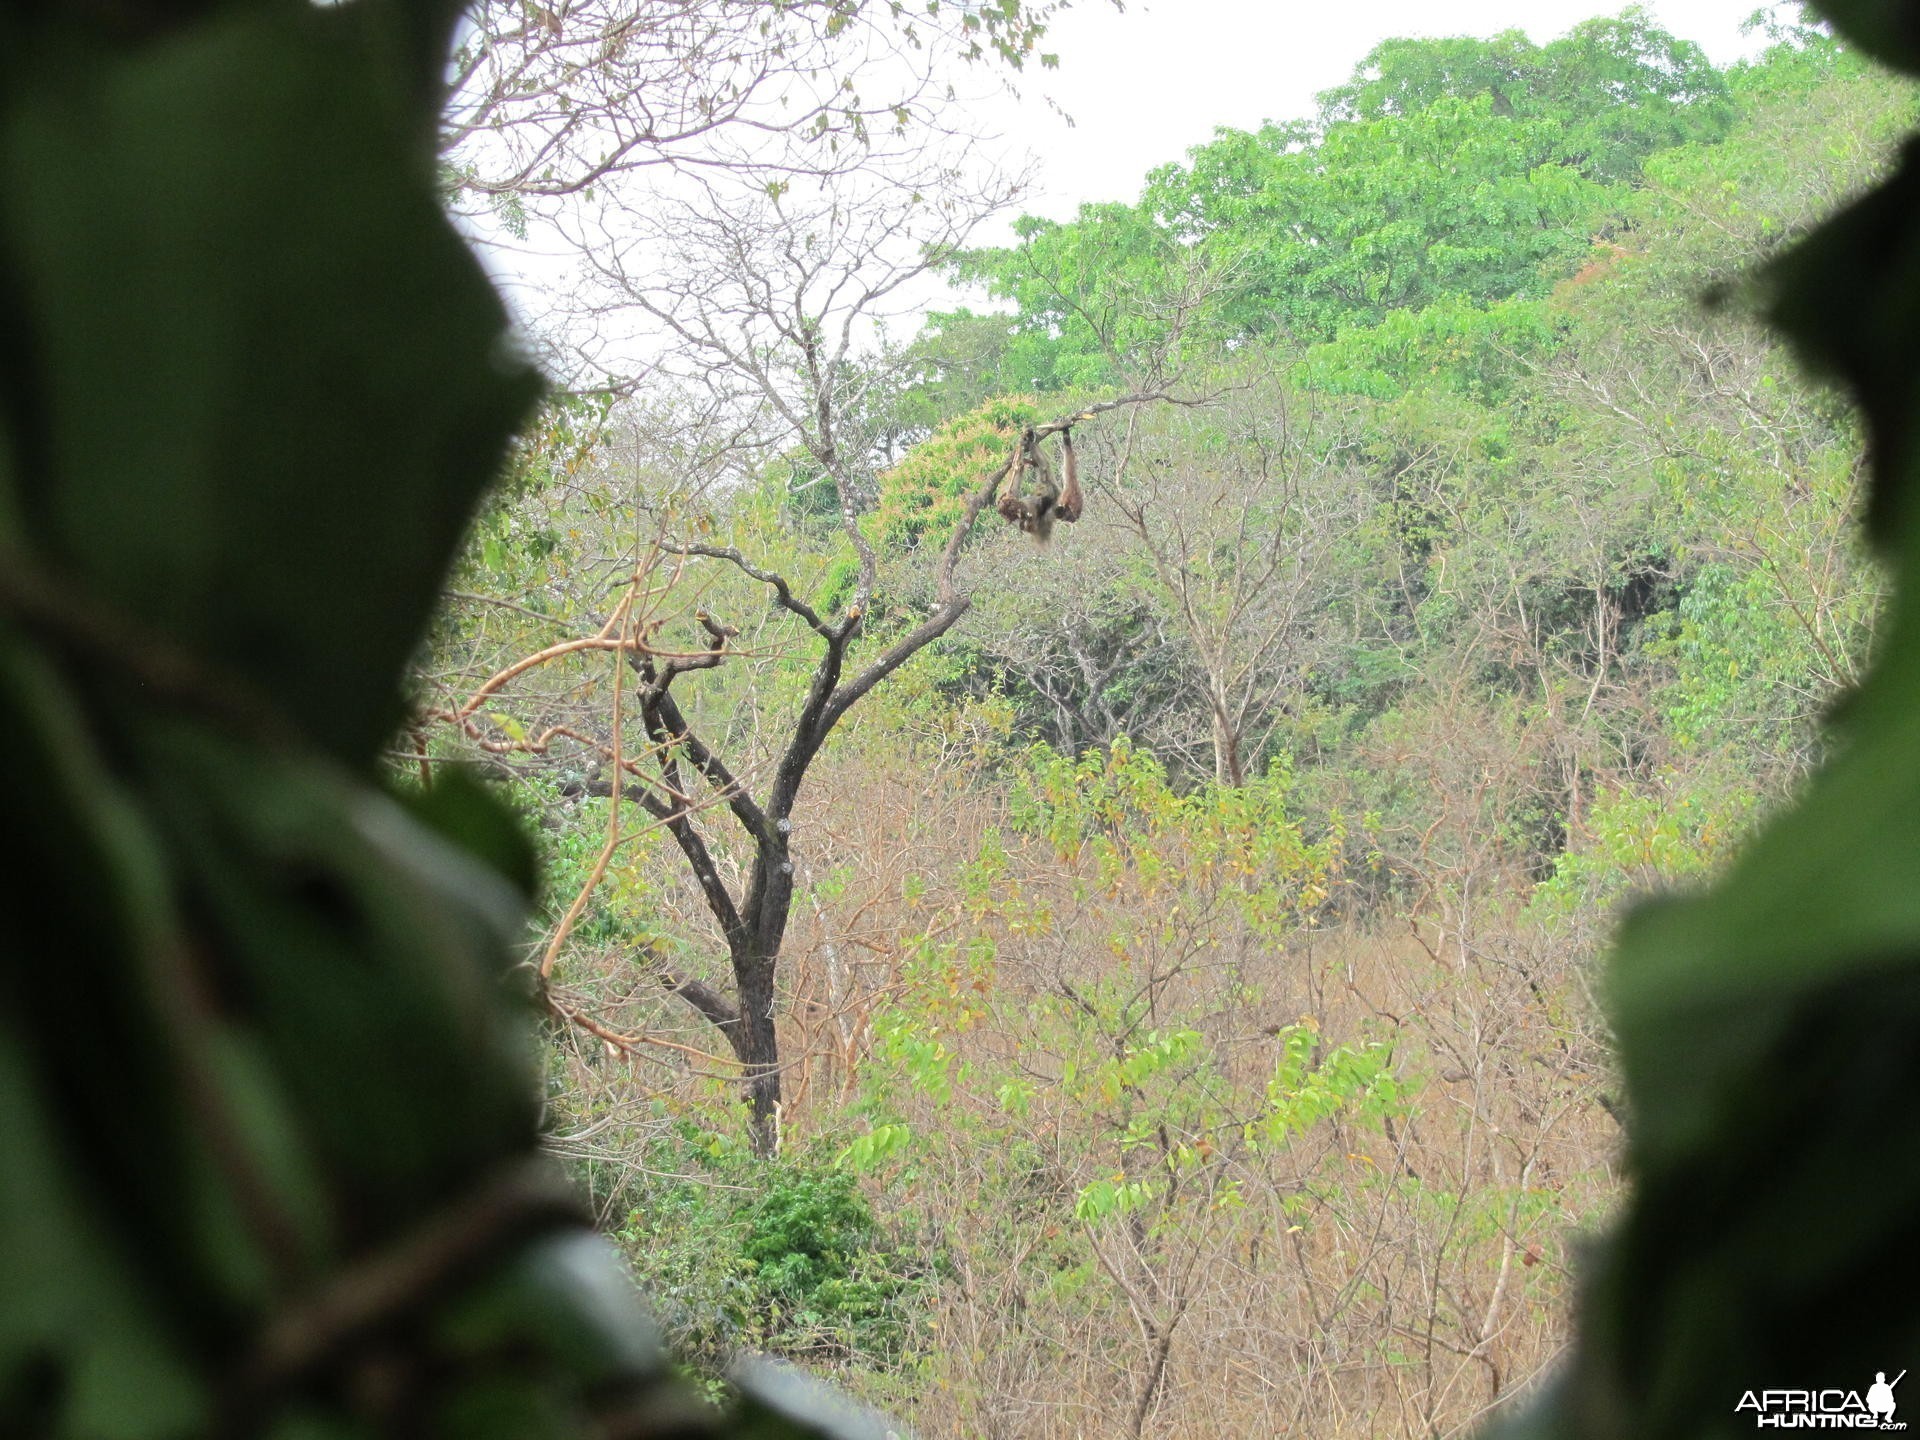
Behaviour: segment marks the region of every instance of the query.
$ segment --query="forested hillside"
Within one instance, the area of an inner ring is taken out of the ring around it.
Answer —
[[[456,761],[497,779],[541,840],[550,1145],[578,1168],[684,1354],[709,1378],[746,1350],[789,1356],[938,1436],[1453,1434],[1537,1377],[1565,1345],[1577,1250],[1619,1199],[1623,1109],[1593,984],[1608,924],[1624,898],[1708,876],[1836,743],[1819,725],[1871,656],[1882,584],[1857,535],[1863,436],[1845,404],[1806,378],[1754,319],[1753,270],[1886,168],[1916,99],[1819,29],[1779,24],[1762,59],[1724,71],[1632,10],[1539,46],[1520,36],[1384,43],[1307,118],[1216,136],[1121,199],[982,248],[976,223],[1011,198],[988,185],[958,197],[849,172],[657,210],[680,268],[642,284],[606,249],[591,252],[596,314],[645,314],[675,340],[640,384],[586,385],[549,403],[476,532],[415,675],[415,720],[392,765],[423,789]],[[1086,511],[1039,546],[993,512],[1028,427],[1051,466],[1070,426]],[[878,305],[932,267],[969,301],[902,329]]]

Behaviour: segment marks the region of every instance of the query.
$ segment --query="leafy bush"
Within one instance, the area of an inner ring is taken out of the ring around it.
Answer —
[[[926,1335],[917,1317],[930,1267],[921,1257],[891,1243],[851,1168],[818,1152],[758,1162],[726,1142],[686,1125],[653,1153],[667,1179],[645,1179],[620,1198],[630,1208],[617,1236],[647,1289],[679,1353],[701,1370],[716,1375],[741,1352],[762,1352],[797,1359],[889,1367],[909,1358]]]
[[[909,1269],[895,1267],[904,1258],[886,1250],[874,1211],[849,1172],[789,1163],[778,1167],[761,1198],[748,1215],[740,1256],[752,1267],[774,1347],[793,1354],[822,1348],[881,1359],[895,1359],[906,1347],[911,1327],[907,1307],[914,1285]]]

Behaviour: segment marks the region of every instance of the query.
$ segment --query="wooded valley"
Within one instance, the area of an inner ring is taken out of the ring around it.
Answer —
[[[1121,198],[983,242],[1020,193],[999,175],[969,178],[933,147],[770,179],[728,171],[569,209],[583,277],[539,328],[568,384],[542,409],[472,537],[412,680],[414,718],[387,758],[402,784],[431,788],[461,765],[500,785],[539,842],[548,1143],[577,1171],[703,1385],[745,1351],[786,1356],[934,1436],[1459,1435],[1561,1354],[1580,1246],[1614,1210],[1625,1112],[1596,985],[1611,923],[1623,901],[1707,878],[1837,743],[1822,722],[1871,657],[1883,582],[1858,537],[1864,447],[1857,419],[1760,325],[1767,260],[1886,169],[1915,95],[1816,26],[1774,17],[1765,55],[1725,70],[1631,10],[1538,46],[1519,36],[1386,42],[1305,118],[1217,136]],[[1042,546],[994,512],[1027,433],[1053,468],[1069,427],[1086,505]],[[482,224],[537,232],[551,197],[485,150],[448,182]],[[622,327],[656,337],[623,373]]]

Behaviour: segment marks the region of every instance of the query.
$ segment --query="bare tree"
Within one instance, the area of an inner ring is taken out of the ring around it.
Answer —
[[[881,559],[860,518],[875,486],[876,453],[860,421],[869,390],[883,379],[864,360],[863,342],[905,292],[1016,192],[1009,184],[968,191],[950,169],[915,184],[863,174],[760,189],[725,176],[703,178],[684,202],[639,209],[610,197],[578,238],[594,269],[593,317],[618,326],[637,316],[653,322],[654,384],[706,395],[708,488],[725,487],[723,454],[802,454],[836,492],[839,540],[852,560],[850,584],[816,599],[805,582],[760,563],[747,543],[718,543],[709,520],[682,507],[655,506],[653,527],[629,537],[629,553],[603,557],[603,569],[625,576],[621,607],[581,644],[620,654],[638,685],[601,738],[576,725],[567,743],[587,743],[597,767],[574,787],[631,801],[673,839],[725,948],[731,983],[719,986],[676,971],[655,947],[644,947],[644,968],[714,1025],[730,1045],[748,1099],[750,1142],[763,1155],[777,1149],[782,1092],[775,991],[779,960],[796,890],[795,806],[809,770],[836,726],[863,697],[961,619],[972,603],[957,581],[964,542],[1013,465],[1016,437],[1009,433],[1003,460],[972,480],[942,548],[916,552],[930,595],[926,611],[868,647],[864,630],[882,586]],[[718,569],[750,582],[811,652],[806,689],[791,714],[760,721],[759,764],[732,738],[709,731],[682,700],[687,677],[740,661],[739,630],[704,608],[692,611],[701,639],[693,648],[669,648],[658,598],[664,580],[699,586]],[[482,709],[471,703],[441,709],[477,737],[485,729]],[[628,748],[619,739],[622,712],[640,723],[646,742]],[[672,267],[625,264],[631,253],[669,254]],[[1042,439],[1093,412],[1085,411],[1037,427]],[[549,977],[562,934],[550,941],[541,972]],[[490,744],[510,752],[526,743],[492,737]],[[544,741],[552,727],[521,732]]]
[[[1059,752],[1073,754],[1129,737],[1164,755],[1184,755],[1188,746],[1186,703],[1197,688],[1185,635],[1142,583],[1145,564],[1124,517],[1110,504],[1096,503],[1072,541],[1035,568],[1018,546],[982,557],[979,611],[971,627],[987,654],[1017,680],[1017,695],[1030,697],[1028,721]],[[1083,444],[1090,471],[1107,476],[1112,446],[1092,435]]]
[[[863,165],[869,145],[927,123],[946,106],[955,69],[970,62],[996,62],[1017,70],[1033,58],[1049,64],[1038,44],[1064,0],[903,6],[882,0],[537,0],[476,0],[455,57],[442,144],[456,192],[513,206],[576,195],[633,171],[666,168],[840,171]]]
[[[859,424],[871,396],[889,380],[884,366],[867,362],[880,328],[892,317],[917,314],[940,266],[986,221],[1016,203],[1025,187],[1024,177],[975,179],[959,159],[924,150],[910,163],[848,175],[820,175],[770,182],[731,176],[692,176],[676,195],[611,193],[561,226],[584,261],[587,278],[571,302],[571,328],[596,350],[638,347],[648,352],[650,373],[726,398],[742,413],[757,413],[770,448],[799,447],[839,491],[842,513],[862,567],[862,604],[871,593],[873,556],[852,518],[872,490],[873,446]]]
[[[1240,785],[1282,709],[1339,636],[1360,579],[1348,539],[1371,511],[1371,497],[1356,464],[1348,462],[1340,426],[1264,382],[1241,388],[1208,409],[1132,413],[1115,455],[1116,504],[1151,563],[1152,590],[1186,640],[1210,731],[1216,780]]]

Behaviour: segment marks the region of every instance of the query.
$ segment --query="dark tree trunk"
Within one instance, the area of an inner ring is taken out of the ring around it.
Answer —
[[[781,1076],[776,1029],[774,983],[778,953],[738,956],[734,963],[740,1014],[739,1022],[727,1033],[736,1055],[743,1065],[750,1149],[764,1159],[777,1154],[780,1142]]]

